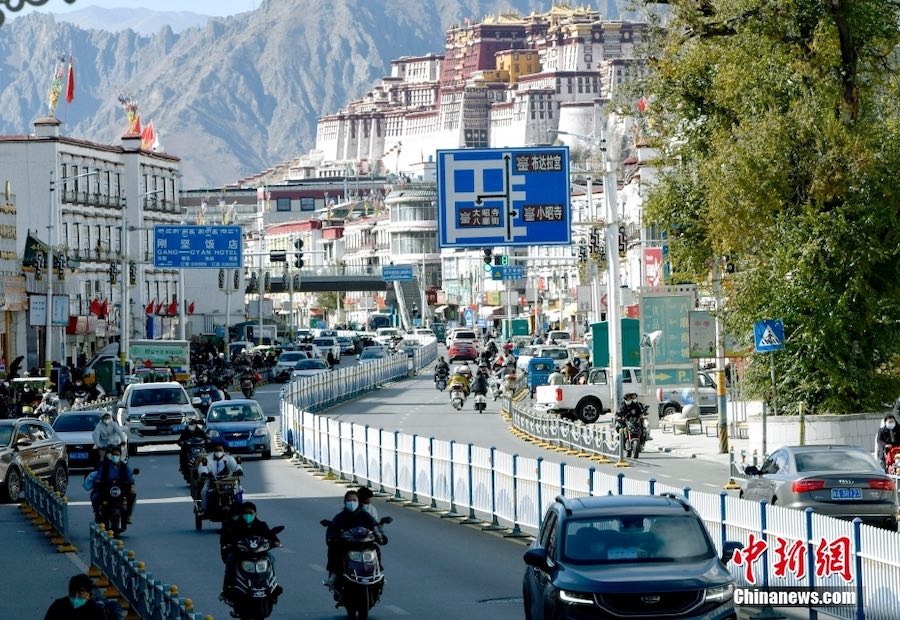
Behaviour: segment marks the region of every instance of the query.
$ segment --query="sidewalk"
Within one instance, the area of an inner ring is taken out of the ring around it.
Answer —
[[[680,429],[664,431],[660,427],[652,430],[652,441],[646,444],[644,450],[670,453],[675,455],[711,461],[727,466],[731,457],[728,453],[721,453],[718,436],[708,436],[705,430],[715,424],[717,418],[713,416],[701,416],[703,428],[698,425],[692,425],[689,429],[690,435]],[[751,463],[752,456],[749,452],[749,439],[728,437],[728,450],[733,450],[735,462],[741,464],[743,450],[746,454],[746,463]]]

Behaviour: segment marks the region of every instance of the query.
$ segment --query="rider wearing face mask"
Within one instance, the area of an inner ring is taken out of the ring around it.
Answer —
[[[200,494],[201,508],[205,513],[207,507],[208,495],[215,492],[210,481],[223,478],[237,474],[243,475],[241,467],[233,457],[225,452],[224,442],[220,439],[215,439],[210,442],[212,454],[205,459],[201,459],[197,469],[200,478],[205,480]]]
[[[327,557],[327,564],[328,576],[324,584],[329,586],[333,585],[342,566],[342,558],[343,548],[341,534],[345,531],[361,526],[376,532],[380,531],[377,521],[365,510],[360,509],[359,495],[354,489],[345,493],[343,510],[334,517],[331,524],[326,531]]]
[[[222,556],[225,563],[225,572],[223,584],[223,596],[229,599],[228,585],[234,580],[236,569],[234,546],[240,539],[250,536],[260,536],[268,539],[276,546],[281,546],[279,539],[271,530],[267,524],[256,516],[257,510],[255,504],[247,502],[236,505],[234,514],[239,517],[231,521],[226,528],[224,524],[220,536],[220,541]],[[274,566],[273,557],[269,555],[268,559]]]
[[[181,432],[177,443],[181,447],[180,454],[180,468],[182,471],[188,466],[187,459],[187,442],[192,439],[198,439],[207,440],[207,436],[204,429],[196,418],[191,418],[188,423],[185,429]]]
[[[132,523],[132,514],[136,500],[136,494],[134,482],[134,475],[129,465],[122,460],[122,449],[116,445],[108,448],[105,460],[99,464],[97,468],[86,477],[82,487],[89,491],[96,519],[100,521],[99,512],[100,505],[103,498],[103,490],[105,486],[114,481],[118,482],[123,485],[127,495],[126,516],[126,524]]]
[[[897,426],[897,421],[893,415],[889,414],[884,417],[881,427],[876,435],[877,455],[879,461],[886,470],[887,466],[885,459],[888,453],[892,447],[900,446],[900,430]]]
[[[87,574],[78,574],[69,579],[68,596],[56,599],[47,610],[44,620],[103,620],[107,617],[104,608],[92,599],[92,593],[94,586],[92,579]]]
[[[92,440],[99,451],[101,462],[110,446],[120,446],[126,444],[127,436],[123,428],[114,421],[110,412],[106,412],[101,417],[100,421],[95,428],[92,434]]]

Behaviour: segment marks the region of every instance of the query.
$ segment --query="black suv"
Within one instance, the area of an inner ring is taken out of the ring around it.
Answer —
[[[558,496],[545,515],[537,538],[523,557],[527,566],[523,586],[525,614],[529,620],[558,619],[585,620],[589,619],[658,618],[685,620],[737,620],[732,600],[734,581],[725,565],[741,543],[726,542],[720,559],[700,516],[681,498],[670,493],[660,496],[605,496],[574,498]]]

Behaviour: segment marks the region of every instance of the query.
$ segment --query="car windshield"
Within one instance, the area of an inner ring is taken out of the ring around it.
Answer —
[[[477,338],[476,333],[469,331],[462,331],[455,334],[455,339],[466,340],[476,340]]]
[[[826,471],[841,472],[858,472],[883,471],[872,458],[865,454],[853,451],[846,451],[824,450],[822,451],[798,453],[794,455],[797,472],[822,472]]]
[[[278,360],[280,362],[295,362],[302,359],[306,358],[305,352],[297,351],[295,352],[290,352],[282,353]]]
[[[587,565],[644,562],[695,562],[715,557],[715,551],[708,538],[699,519],[686,515],[671,516],[667,515],[639,516],[603,517],[587,520],[573,520],[567,523],[562,554],[566,560],[575,564]]]
[[[53,425],[54,430],[58,432],[66,432],[93,431],[96,427],[100,420],[101,413],[82,413],[80,414],[68,414],[59,416],[55,421]]]
[[[344,337],[338,337],[337,340],[339,344],[346,345],[350,345],[352,344],[352,340],[350,338]]]
[[[381,349],[377,348],[373,348],[371,349],[367,349],[362,352],[360,359],[380,359],[386,356],[385,352]]]
[[[12,436],[13,428],[14,427],[5,425],[0,427],[0,446],[5,446],[9,445]]]
[[[321,338],[312,340],[314,344],[320,347],[329,347],[333,346],[334,342],[331,338]]]
[[[326,369],[327,369],[327,365],[321,360],[308,360],[301,360],[294,366],[294,370]]]
[[[207,417],[207,422],[236,422],[259,421],[263,420],[262,413],[258,407],[254,405],[244,404],[235,404],[216,407],[214,407],[209,410]]]
[[[401,346],[406,347],[418,347],[419,345],[418,341],[412,340],[405,340],[401,342]]]
[[[552,350],[554,349],[547,349],[542,354],[543,357],[547,357],[551,359],[557,360],[568,359],[568,354],[566,350],[562,349]]]
[[[135,390],[132,396],[131,405],[133,407],[161,405],[174,405],[189,404],[185,392],[182,388],[160,388],[156,387],[152,389]]]
[[[553,331],[555,332],[550,332],[549,337],[551,339],[558,340],[563,339],[567,340],[570,339],[570,335],[568,332],[560,331]]]

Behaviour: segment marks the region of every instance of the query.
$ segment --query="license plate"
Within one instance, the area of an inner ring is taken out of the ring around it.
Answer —
[[[248,443],[248,440],[232,440],[228,442],[229,447],[235,448],[246,447],[247,447]]]
[[[89,456],[89,452],[70,452],[69,455],[70,460],[88,460]]]
[[[174,433],[179,433],[185,430],[186,426],[182,424],[177,424],[179,425],[173,425],[170,430]]]
[[[862,493],[860,488],[833,488],[831,491],[831,499],[836,500],[845,500],[862,499]]]

